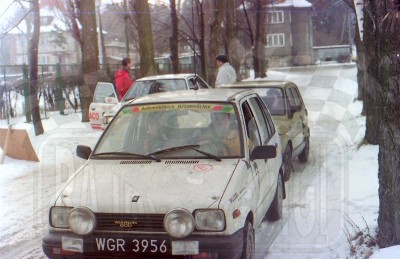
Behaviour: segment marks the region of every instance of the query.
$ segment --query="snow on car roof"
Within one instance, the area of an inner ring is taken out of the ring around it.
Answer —
[[[269,80],[253,80],[251,81],[246,81],[238,82],[233,84],[229,84],[221,85],[220,88],[232,88],[257,87],[263,88],[264,87],[283,87],[291,85],[295,84],[294,83],[289,81]]]
[[[192,90],[188,91],[186,90],[166,92],[158,93],[142,97],[132,102],[132,103],[137,104],[152,103],[157,102],[180,102],[184,101],[193,102],[201,102],[205,101],[218,102],[224,102],[229,101],[233,98],[242,94],[254,93],[250,90],[236,89],[219,89],[208,89]]]
[[[139,81],[151,80],[166,79],[183,79],[194,76],[196,74],[191,74],[187,73],[185,74],[167,74],[161,75],[149,76],[138,79],[136,80]],[[196,76],[198,76],[197,74]]]

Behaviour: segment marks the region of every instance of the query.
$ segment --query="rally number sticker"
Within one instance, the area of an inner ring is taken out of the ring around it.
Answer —
[[[99,113],[97,112],[89,112],[89,118],[93,120],[99,120]]]

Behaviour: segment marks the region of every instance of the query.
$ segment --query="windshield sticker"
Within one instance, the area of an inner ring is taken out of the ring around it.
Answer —
[[[234,113],[234,109],[233,106],[229,105],[207,104],[201,103],[187,103],[183,104],[170,104],[148,105],[131,107],[123,109],[122,113],[124,114],[128,113],[147,112],[159,111],[176,110],[204,110],[218,112],[230,113]]]

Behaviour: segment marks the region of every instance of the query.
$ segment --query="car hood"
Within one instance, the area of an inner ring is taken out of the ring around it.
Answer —
[[[158,162],[147,160],[142,161],[134,160],[91,160],[74,174],[59,194],[55,202],[55,206],[68,206],[72,207],[83,206],[90,208],[95,212],[114,213],[165,213],[174,208],[185,208],[191,211],[198,208],[206,208],[213,205],[217,206],[228,183],[238,163],[238,159],[228,159],[220,162],[213,160],[165,160]]]

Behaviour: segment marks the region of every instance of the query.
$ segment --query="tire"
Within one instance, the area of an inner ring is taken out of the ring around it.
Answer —
[[[243,259],[254,259],[255,257],[255,235],[254,230],[252,224],[248,221],[246,221],[243,231],[244,237],[243,235],[244,240],[243,245],[242,254],[240,258]]]
[[[271,221],[275,221],[281,218],[283,209],[283,198],[284,194],[283,185],[284,184],[282,180],[281,174],[279,172],[278,177],[278,179],[277,186],[274,198],[267,212],[266,216],[267,220]]]
[[[302,151],[299,155],[298,158],[301,163],[304,163],[308,161],[309,156],[310,142],[309,137],[306,137],[304,141],[305,141],[305,145],[303,150]]]
[[[283,159],[284,159],[283,164],[283,168],[284,180],[285,182],[289,180],[292,172],[293,167],[292,164],[292,152],[290,147],[289,144],[286,148]]]

